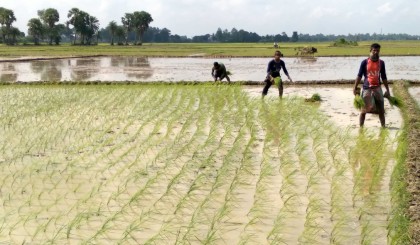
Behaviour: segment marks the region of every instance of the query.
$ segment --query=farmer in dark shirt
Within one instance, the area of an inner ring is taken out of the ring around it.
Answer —
[[[227,81],[230,82],[230,79],[227,73],[227,71],[225,66],[223,63],[215,62],[214,62],[211,74],[214,79],[214,81],[217,81],[219,79],[221,82],[226,76]]]
[[[278,85],[279,93],[280,98],[282,98],[283,92],[283,83],[281,79],[280,72],[282,68],[284,73],[292,83],[292,80],[287,71],[284,61],[280,59],[282,56],[281,52],[277,50],[274,55],[274,59],[272,60],[268,63],[266,80],[265,78],[264,82],[266,83],[262,93],[263,98],[266,94],[267,95],[269,89],[274,82]]]
[[[353,91],[354,95],[358,95],[358,85],[361,81],[362,77],[364,77],[363,88],[361,95],[363,99],[365,105],[362,109],[359,120],[360,127],[363,127],[365,119],[366,113],[372,113],[379,114],[380,123],[382,127],[385,127],[385,119],[384,100],[384,96],[390,96],[389,88],[386,73],[385,62],[379,58],[380,49],[380,45],[376,43],[371,45],[369,58],[363,60],[361,63],[358,74],[355,81]],[[384,95],[381,86],[381,80],[384,84],[386,91]]]

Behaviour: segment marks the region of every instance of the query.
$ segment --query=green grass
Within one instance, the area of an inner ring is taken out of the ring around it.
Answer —
[[[87,56],[100,55],[144,56],[155,57],[176,57],[193,56],[216,57],[272,57],[275,50],[272,46],[272,43],[146,43],[141,46],[112,46],[105,43],[93,46],[74,46],[70,44],[64,44],[57,46],[42,45],[38,46],[30,45],[20,45],[12,46],[0,45],[0,58],[28,56],[79,56],[83,55]],[[314,56],[364,56],[368,55],[371,42],[360,42],[358,46],[338,47],[333,47],[331,42],[321,42],[317,43],[281,43],[279,48],[286,57],[296,56],[298,47],[311,46],[315,47],[319,50]],[[420,55],[420,41],[385,41],[379,42],[382,46],[381,55]]]

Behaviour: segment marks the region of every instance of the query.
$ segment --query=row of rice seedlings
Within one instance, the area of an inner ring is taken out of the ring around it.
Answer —
[[[332,162],[328,162],[328,159],[323,156],[319,160],[320,154],[320,150],[326,148],[326,142],[325,133],[334,128],[326,119],[324,115],[320,114],[313,108],[306,108],[305,113],[311,116],[311,122],[304,122],[301,129],[297,135],[297,144],[300,147],[295,151],[298,153],[301,170],[304,174],[307,180],[307,184],[305,193],[308,198],[308,202],[306,208],[306,212],[304,228],[298,239],[300,243],[311,244],[320,244],[329,242],[329,238],[332,228],[330,208],[331,194],[328,189],[331,184],[331,171],[327,170],[332,168]]]
[[[328,156],[333,167],[331,171],[331,180],[330,193],[331,197],[330,204],[330,208],[332,227],[331,232],[329,236],[331,243],[345,244],[348,243],[360,243],[360,223],[359,223],[357,211],[354,207],[351,194],[354,184],[352,171],[350,166],[349,151],[352,149],[353,135],[349,129],[345,130],[335,129],[329,131],[327,135],[327,144]]]
[[[31,203],[33,203],[33,200],[31,200],[31,202],[25,202],[25,205],[31,205]],[[25,170],[28,170],[30,168],[32,168],[32,165],[29,165],[30,166],[23,170],[26,172],[28,172]],[[40,168],[38,167],[35,169],[33,170],[39,171],[38,169]],[[24,192],[28,192],[28,191],[29,190],[25,190],[23,189]],[[2,187],[6,187],[9,185],[5,185]],[[32,188],[32,190],[36,190],[36,188]],[[20,148],[15,148],[18,150],[20,150]],[[30,173],[32,175],[31,171]],[[31,192],[29,192],[29,193],[33,193]],[[27,166],[28,166],[28,165],[24,165]],[[15,172],[18,173],[20,172]],[[23,172],[22,170],[21,172]],[[23,188],[25,188],[24,186]],[[32,194],[31,196],[33,196]],[[15,204],[17,204],[16,202]],[[30,171],[32,170],[29,170]]]
[[[307,205],[305,209],[306,215],[304,219],[304,228],[297,241],[304,243],[326,243],[329,233],[331,229],[329,209],[330,204],[328,199],[329,194],[324,188],[331,185],[330,178],[328,172],[323,172],[317,163],[319,162],[317,153],[314,151],[315,145],[325,147],[325,140],[323,136],[327,130],[331,129],[331,125],[325,125],[327,120],[315,110],[311,107],[301,107],[298,112],[303,113],[312,119],[311,121],[299,120],[294,123],[292,127],[297,128],[296,133],[294,151],[299,164],[300,168],[295,170],[300,172],[306,183],[306,189],[299,196],[306,197],[308,201],[301,204]],[[301,202],[304,200],[301,197]],[[325,163],[329,165],[330,163]]]
[[[94,235],[97,235],[90,238],[91,239],[96,238],[98,236],[104,233],[105,231],[104,229],[108,227],[107,222],[110,223],[110,222],[114,222],[117,218],[119,216],[115,216],[114,214],[114,216],[106,220],[104,224],[102,226],[101,232],[98,232]],[[116,176],[117,175],[123,171],[117,171],[117,172]],[[114,176],[108,179],[112,179],[115,178],[113,177],[118,178]],[[120,190],[119,193],[121,193]],[[109,201],[108,202],[109,204]]]
[[[130,229],[134,227],[138,228],[142,225],[146,224],[148,217],[152,217],[149,215],[156,212],[157,204],[162,199],[165,194],[169,193],[168,190],[171,189],[171,181],[167,187],[167,191],[160,198],[156,198],[156,201],[153,202],[151,199],[150,192],[146,189],[150,188],[154,188],[151,186],[156,185],[156,182],[160,175],[166,179],[169,172],[172,172],[167,168],[171,169],[168,164],[170,164],[172,159],[165,160],[165,165],[162,170],[158,172],[153,181],[148,181],[145,186],[134,195],[127,204],[127,206],[125,206],[121,209],[125,209],[129,207],[133,208],[137,206],[142,206],[143,210],[141,215],[135,222],[136,224],[131,223],[129,226]],[[161,153],[164,152],[163,156],[168,152],[164,148],[155,155],[155,159],[150,162],[157,162],[160,157]],[[150,204],[146,206],[140,204],[137,200],[143,200],[147,200]],[[132,236],[132,234],[125,232],[125,237]],[[181,170],[181,175],[185,169],[182,165]],[[156,196],[163,191],[163,190],[153,194]],[[142,195],[149,195],[146,199]],[[170,181],[176,180],[176,176]],[[95,236],[91,239],[97,239]],[[194,135],[193,135],[191,139],[194,139]],[[188,123],[183,125],[190,125]],[[134,202],[136,204],[133,206]]]
[[[196,180],[201,178],[196,178],[193,182],[193,183],[190,187],[190,189],[188,192],[187,196],[183,196],[185,197],[180,200],[182,201],[178,203],[177,208],[174,213],[179,215],[179,209],[182,205],[182,203],[185,203],[188,198],[186,197],[195,189],[191,189],[196,187],[193,187],[197,184]],[[164,225],[166,226],[162,227],[161,232],[160,232],[150,239],[151,240],[155,240],[159,238],[159,237],[166,236],[159,234],[166,231],[166,229],[170,229],[170,225]],[[178,185],[177,181],[178,182],[181,182],[181,180],[179,180],[180,176],[184,176],[182,175],[177,175],[175,179],[172,179],[173,181],[170,188],[167,190],[169,191],[173,190],[172,186]],[[195,163],[198,159],[196,158],[201,158],[198,154],[197,156],[198,150],[195,150],[194,154],[193,155],[193,159],[194,163],[192,164],[188,163],[188,165],[192,165],[189,168],[195,164]],[[170,219],[170,223],[175,222],[174,219]],[[191,181],[185,180],[183,182],[189,182]],[[203,128],[206,128],[205,125],[201,125],[199,126],[204,126]],[[204,114],[201,110],[200,114]],[[209,144],[207,140],[205,144]],[[187,164],[186,164],[182,167],[184,168]],[[182,194],[180,193],[176,193],[180,195]],[[163,198],[165,196],[162,196],[162,200]],[[185,177],[189,178],[188,176]],[[205,104],[207,103],[202,103]],[[206,148],[208,147],[203,147]]]
[[[255,171],[259,170],[258,177],[255,188],[254,201],[249,211],[248,216],[249,221],[246,226],[241,237],[242,241],[246,242],[260,243],[266,240],[266,235],[271,231],[269,227],[263,229],[266,224],[273,223],[275,218],[272,214],[277,212],[277,208],[281,208],[281,199],[278,193],[279,191],[282,179],[278,169],[282,163],[281,154],[278,150],[283,148],[278,145],[287,145],[286,141],[288,134],[286,130],[282,130],[287,127],[288,123],[287,117],[276,113],[276,106],[281,107],[284,105],[269,100],[261,102],[259,106],[258,117],[263,131],[264,139],[261,151],[262,156],[259,166]]]
[[[238,199],[236,193],[236,189],[239,189],[245,179],[241,176],[247,173],[243,171],[247,165],[251,165],[253,162],[245,162],[246,158],[251,159],[250,153],[251,149],[254,144],[256,135],[253,135],[254,131],[248,131],[248,128],[244,127],[242,128],[248,132],[244,137],[249,138],[242,141],[240,135],[234,141],[243,144],[247,143],[241,154],[242,156],[240,160],[240,166],[236,170],[233,179],[225,196],[225,202],[223,206],[219,209],[218,215],[214,217],[211,224],[212,228],[207,234],[206,240],[204,240],[204,244],[210,242],[210,243],[215,242],[221,239],[225,241],[224,238],[223,233],[230,229],[226,222],[228,222],[232,219],[231,215],[233,210],[237,208]],[[247,113],[244,115],[253,115],[252,113],[253,107],[251,106],[251,113]],[[235,159],[224,159],[227,161],[235,161]],[[264,172],[262,169],[260,176],[268,172]],[[246,124],[251,122],[248,122],[249,118],[247,118]],[[252,121],[257,119],[252,117]],[[256,187],[255,191],[258,192],[259,191]],[[242,109],[239,105],[237,108]],[[237,215],[238,211],[233,214]],[[252,128],[255,124],[251,124]],[[256,181],[259,183],[259,180]]]
[[[263,165],[264,157],[263,153],[265,148],[265,144],[263,140],[266,134],[262,125],[258,119],[258,114],[256,108],[253,108],[247,115],[246,125],[250,132],[250,139],[244,154],[243,162],[239,168],[238,179],[239,183],[245,187],[247,191],[242,193],[238,190],[238,194],[242,194],[237,198],[241,198],[240,207],[233,212],[234,218],[232,218],[232,222],[237,222],[243,226],[239,229],[238,229],[235,237],[240,239],[237,241],[233,240],[232,242],[236,242],[238,244],[257,243],[262,240],[258,238],[265,235],[256,227],[257,223],[262,221],[261,219],[264,215],[263,210],[272,211],[267,209],[267,205],[261,202],[263,200],[262,196],[269,197],[268,201],[275,207],[276,203],[280,203],[278,196],[269,194],[267,188],[264,188],[263,179],[273,184],[277,181],[274,173],[268,173]],[[274,188],[270,190],[274,193],[277,190]],[[248,109],[253,107],[247,105]],[[250,201],[254,199],[254,203]],[[237,211],[239,208],[240,212]]]
[[[363,132],[359,135],[357,143],[353,153],[355,157],[353,161],[359,164],[355,177],[355,184],[353,193],[356,206],[358,209],[359,217],[362,227],[362,242],[365,244],[370,244],[374,241],[380,241],[386,242],[387,213],[386,210],[389,210],[390,198],[388,190],[383,188],[383,181],[387,178],[389,183],[389,177],[385,176],[385,171],[392,171],[387,169],[392,158],[392,150],[388,133],[387,131],[382,130],[377,138],[373,135],[367,132]]]
[[[182,177],[181,176],[185,175],[183,172],[185,171],[180,171],[178,175],[174,176],[176,177],[171,180],[172,181],[170,182],[174,184],[170,184],[168,191],[166,194],[173,189],[175,189],[171,187],[175,185],[175,184],[178,185],[178,179]],[[161,206],[162,204],[157,205],[158,203],[163,201],[164,197],[163,195],[158,201],[158,202],[155,203],[154,207],[157,208],[157,206]],[[184,166],[189,166],[192,164],[186,164],[184,165],[183,165],[182,169],[186,169],[186,170],[190,171],[189,169],[192,167],[186,167]],[[153,240],[157,240],[160,235],[158,234],[152,238],[150,239]],[[191,147],[181,147],[185,150],[189,149]],[[194,147],[201,147],[198,145]],[[196,132],[200,131],[201,130],[196,130]],[[204,110],[199,114],[203,113]],[[180,194],[182,193],[178,193],[176,194]],[[194,138],[196,137],[195,135]],[[188,176],[187,177],[188,179]]]
[[[299,230],[303,229],[304,220],[302,218],[303,206],[307,201],[304,192],[304,186],[306,186],[306,181],[300,170],[300,165],[297,154],[295,152],[296,144],[296,134],[301,130],[297,116],[299,110],[299,102],[293,97],[288,100],[284,100],[275,105],[270,116],[264,119],[275,124],[271,131],[268,129],[268,134],[275,133],[271,139],[273,146],[279,157],[279,173],[281,176],[281,181],[278,192],[281,202],[276,215],[273,226],[270,231],[266,233],[268,241],[289,243],[297,240]]]
[[[31,202],[25,202],[28,203],[30,205]],[[7,185],[2,186],[5,187],[9,185]],[[6,191],[7,191],[7,190],[6,189]],[[13,192],[13,191],[12,190],[12,192]],[[26,191],[25,190],[25,192],[26,192]],[[23,192],[22,191],[22,193],[23,193]]]
[[[219,192],[225,191],[225,187],[229,178],[234,177],[230,173],[236,170],[237,160],[233,159],[228,161],[226,159],[240,155],[236,153],[239,149],[237,149],[240,145],[238,140],[243,136],[241,131],[232,130],[243,124],[235,120],[243,115],[239,115],[223,113],[219,110],[228,110],[230,107],[221,107],[219,101],[215,105],[214,123],[223,123],[218,127],[225,128],[220,133],[221,138],[216,141],[220,142],[218,147],[209,154],[217,161],[212,163],[209,167],[215,173],[211,179],[207,179],[206,185],[196,187],[196,191],[202,190],[208,193],[197,207],[191,217],[186,233],[181,232],[178,241],[187,241],[192,238],[201,240],[205,239],[204,233],[200,239],[198,235],[201,229],[208,230],[209,226],[202,222],[203,220],[212,219],[217,213],[209,212],[216,205],[223,205],[215,202],[218,199],[211,201],[213,196],[220,196]],[[234,92],[234,97],[227,100],[231,100],[227,105],[232,104],[239,90],[237,88],[234,90],[230,89],[224,93]],[[209,230],[207,239],[210,239],[216,234]],[[229,209],[221,208],[222,214]],[[210,227],[214,227],[216,221],[214,218],[214,223]],[[222,99],[226,94],[221,94]],[[208,208],[210,205],[212,208]]]

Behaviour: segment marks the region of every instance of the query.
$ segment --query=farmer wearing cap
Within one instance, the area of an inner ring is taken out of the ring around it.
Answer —
[[[215,62],[214,62],[211,74],[214,79],[214,81],[217,81],[219,79],[221,82],[226,76],[227,81],[230,82],[230,79],[227,73],[227,71],[225,66],[223,63]]]
[[[278,85],[279,93],[280,98],[282,98],[283,92],[283,83],[281,79],[280,72],[281,68],[290,81],[291,82],[293,81],[292,80],[287,71],[284,60],[279,59],[283,56],[281,52],[277,50],[274,55],[274,59],[272,60],[268,63],[266,80],[264,80],[265,84],[265,86],[262,92],[262,94],[263,98],[266,94],[267,95],[269,89],[273,83],[277,84]]]
[[[358,74],[355,81],[353,91],[354,95],[358,95],[358,85],[361,81],[362,77],[364,77],[363,86],[361,96],[364,102],[364,106],[362,109],[359,120],[360,127],[363,127],[366,115],[366,113],[370,113],[379,114],[380,123],[382,127],[385,127],[385,118],[384,101],[384,97],[390,96],[389,88],[386,73],[385,63],[383,60],[379,59],[379,55],[381,46],[377,43],[373,43],[370,47],[370,54],[368,58],[363,60],[361,63]],[[381,79],[386,90],[384,95],[381,86]]]

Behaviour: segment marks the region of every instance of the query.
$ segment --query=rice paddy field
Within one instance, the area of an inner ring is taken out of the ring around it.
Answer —
[[[399,135],[387,130],[362,130],[338,126],[313,103],[305,103],[304,98],[289,95],[282,100],[272,97],[264,99],[249,96],[240,85],[204,84],[199,85],[5,85],[0,87],[0,244],[405,244],[406,238],[398,237],[396,218],[394,194],[390,190],[393,172],[398,160]]]

